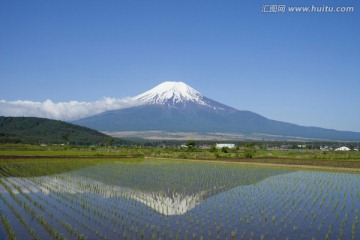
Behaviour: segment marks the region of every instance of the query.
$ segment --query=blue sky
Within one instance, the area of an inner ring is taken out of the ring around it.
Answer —
[[[290,0],[283,1],[271,0],[209,0],[121,1],[72,1],[28,1],[5,0],[0,3],[0,99],[4,103],[20,100],[43,102],[49,99],[53,102],[66,102],[73,101],[92,102],[100,100],[104,97],[121,98],[137,95],[164,81],[182,81],[213,99],[241,110],[250,110],[269,118],[309,126],[317,126],[342,130],[360,131],[360,2],[353,0],[340,1]],[[354,6],[354,13],[261,13],[262,5],[284,4],[288,6]]]

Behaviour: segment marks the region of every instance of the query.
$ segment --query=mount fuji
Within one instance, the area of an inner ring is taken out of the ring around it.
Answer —
[[[217,102],[206,97],[196,90],[182,82],[164,82],[150,90],[132,98],[136,102],[142,105],[156,105],[154,104],[165,106],[169,108],[185,109],[190,106],[196,106],[218,110],[231,111],[236,110],[223,104]]]
[[[150,90],[143,93],[132,98],[136,106],[124,109],[107,111],[96,115],[75,121],[73,123],[106,132],[145,131],[184,132],[247,134],[256,134],[266,136],[280,136],[284,138],[298,138],[322,140],[360,141],[360,133],[345,131],[340,131],[315,127],[306,127],[284,122],[272,120],[250,111],[243,111],[235,109],[213,100],[203,95],[196,90],[182,82],[164,82]]]

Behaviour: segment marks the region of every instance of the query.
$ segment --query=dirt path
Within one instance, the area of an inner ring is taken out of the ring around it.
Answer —
[[[184,161],[202,163],[212,163],[223,164],[244,165],[254,166],[267,167],[272,167],[293,168],[299,169],[314,170],[325,170],[330,171],[345,172],[349,172],[360,173],[360,168],[348,168],[342,167],[324,166],[302,165],[296,164],[292,164],[270,163],[248,162],[240,162],[242,161],[236,162],[227,161],[207,160],[185,159],[160,158],[150,157],[145,157],[148,159],[160,159],[169,160]]]

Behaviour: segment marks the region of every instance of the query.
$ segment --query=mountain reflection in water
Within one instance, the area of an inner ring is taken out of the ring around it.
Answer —
[[[290,170],[280,169],[262,168],[217,164],[209,164],[189,163],[158,161],[152,161],[139,164],[126,163],[122,162],[110,164],[94,166],[53,176],[48,176],[33,178],[33,181],[38,185],[37,189],[42,190],[43,194],[47,191],[68,193],[75,194],[94,194],[106,198],[117,198],[121,197],[130,198],[140,202],[150,207],[160,213],[168,215],[180,215],[186,213],[207,198],[229,190],[236,187],[254,184],[269,177],[277,175],[292,172]]]

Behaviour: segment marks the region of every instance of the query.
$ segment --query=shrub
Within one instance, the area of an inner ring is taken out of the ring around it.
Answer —
[[[251,147],[247,147],[246,149],[245,147],[244,154],[243,152],[245,158],[253,158],[255,156],[256,150],[255,148]]]
[[[224,153],[228,153],[229,152],[229,148],[227,147],[222,147],[221,151]]]
[[[188,157],[188,155],[184,153],[180,153],[178,156],[178,158],[183,159],[187,159]]]

